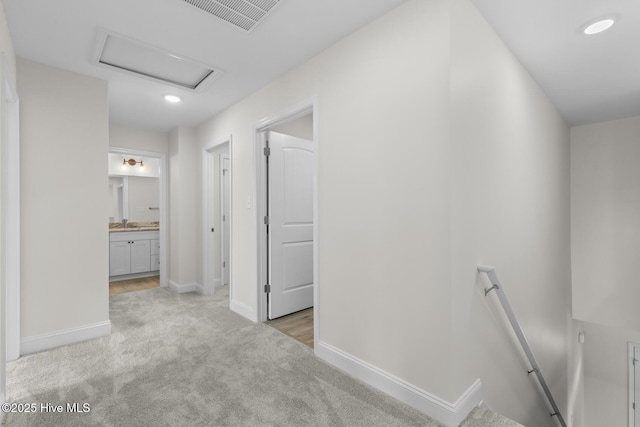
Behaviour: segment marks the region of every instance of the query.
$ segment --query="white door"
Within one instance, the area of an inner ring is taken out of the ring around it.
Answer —
[[[268,139],[269,154],[268,158],[268,214],[269,218],[268,235],[269,276],[270,291],[268,298],[268,318],[273,319],[313,306],[313,183],[314,153],[313,142],[299,138],[273,132],[269,132]]]
[[[223,198],[223,258],[222,262],[223,268],[223,285],[228,285],[230,281],[230,207],[231,199],[230,194],[231,190],[230,185],[230,161],[229,157],[223,157],[223,186],[222,184]]]

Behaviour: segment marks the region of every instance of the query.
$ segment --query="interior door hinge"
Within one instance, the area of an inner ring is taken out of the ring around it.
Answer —
[[[264,219],[264,223],[265,225],[269,225],[270,224],[270,220],[269,216],[265,216]]]
[[[264,149],[264,155],[268,157],[269,155],[270,157],[270,147],[266,146]]]
[[[227,261],[223,262],[223,268],[226,268],[226,262]]]
[[[271,291],[271,285],[269,284],[265,284],[264,287],[264,292],[266,293],[270,293]]]
[[[226,215],[223,215],[223,222],[227,221],[226,220]]]

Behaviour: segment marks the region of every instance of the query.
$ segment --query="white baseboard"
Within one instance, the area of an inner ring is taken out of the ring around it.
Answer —
[[[315,349],[315,355],[358,379],[383,392],[416,409],[448,427],[457,427],[471,411],[475,407],[482,401],[481,380],[477,379],[463,394],[455,403],[450,403],[419,388],[401,379],[324,342],[319,341]]]
[[[114,282],[127,280],[141,278],[157,276],[159,275],[159,270],[155,270],[157,271],[154,271],[139,273],[128,274],[115,276],[110,276],[109,278],[109,282]]]
[[[253,322],[258,322],[253,308],[247,305],[236,300],[230,300],[230,310],[245,317]]]
[[[194,283],[194,291],[202,295],[206,295],[205,289],[203,285],[199,283],[195,282]]]
[[[179,294],[182,293],[192,292],[196,291],[197,285],[195,282],[188,284],[179,284],[173,281],[169,281],[169,288],[174,292]]]
[[[215,289],[216,288],[223,286],[222,284],[222,280],[219,278],[215,278],[213,284]]]
[[[111,331],[111,322],[108,320],[106,321],[87,325],[80,327],[57,331],[50,333],[23,338],[21,339],[20,348],[20,354],[23,355],[43,351],[62,346],[76,343],[92,339],[110,335]]]

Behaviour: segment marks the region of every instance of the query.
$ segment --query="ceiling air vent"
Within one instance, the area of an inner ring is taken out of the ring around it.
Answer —
[[[280,0],[184,0],[185,2],[209,13],[248,32],[253,29],[255,25],[262,21],[266,16],[275,6],[279,4]]]

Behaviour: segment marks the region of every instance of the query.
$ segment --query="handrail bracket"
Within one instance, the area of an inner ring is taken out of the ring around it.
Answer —
[[[493,286],[487,289],[485,289],[485,298],[491,291],[499,289],[499,285],[495,284],[493,284]]]

